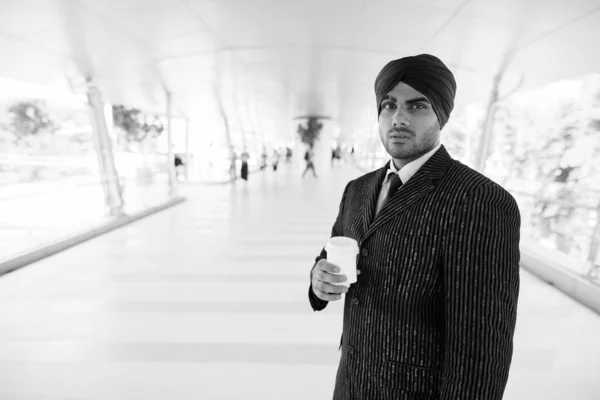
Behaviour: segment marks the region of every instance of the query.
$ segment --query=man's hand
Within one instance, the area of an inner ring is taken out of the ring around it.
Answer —
[[[312,273],[312,278],[311,283],[313,291],[318,298],[324,301],[336,301],[341,299],[341,294],[347,292],[349,288],[337,284],[344,282],[348,279],[345,275],[335,275],[339,272],[339,268],[333,264],[328,263],[326,259],[322,259],[314,266]]]

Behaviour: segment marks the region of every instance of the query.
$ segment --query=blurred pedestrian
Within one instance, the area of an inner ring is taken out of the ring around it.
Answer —
[[[275,148],[273,151],[272,159],[272,163],[273,171],[275,171],[277,170],[280,157],[279,153]]]
[[[179,182],[183,180],[185,176],[184,171],[185,173],[185,164],[180,154],[174,154],[174,162],[176,178]]]
[[[313,148],[314,147],[310,146],[305,153],[304,160],[305,158],[306,164],[306,168],[303,173],[302,175],[303,179],[304,177],[308,171],[308,170],[312,170],[313,175],[316,179],[318,177],[317,176],[314,165],[313,159],[314,155],[312,150]]]
[[[241,163],[242,161],[241,170],[241,178],[246,181],[248,180],[249,170],[248,165],[248,161],[250,157],[250,156],[246,150],[245,148],[243,152],[241,155]]]

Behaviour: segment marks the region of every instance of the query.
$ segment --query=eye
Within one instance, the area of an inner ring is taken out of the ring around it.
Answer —
[[[396,108],[396,104],[390,101],[387,101],[382,104],[382,109],[391,110],[389,109],[394,109]]]
[[[413,104],[411,108],[416,109],[425,109],[428,107],[423,103],[416,103],[414,104]]]

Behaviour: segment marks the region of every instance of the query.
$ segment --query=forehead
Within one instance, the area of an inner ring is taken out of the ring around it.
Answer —
[[[407,84],[403,82],[399,82],[392,90],[387,93],[387,95],[395,97],[398,101],[402,101],[419,97],[427,97]]]

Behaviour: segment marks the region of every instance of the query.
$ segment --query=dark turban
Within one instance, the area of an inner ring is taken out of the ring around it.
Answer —
[[[389,62],[380,72],[375,81],[375,91],[379,116],[381,112],[381,103],[383,96],[392,90],[399,82],[403,82],[420,92],[428,98],[438,119],[441,129],[446,124],[453,108],[456,89],[456,83],[452,73],[441,60],[431,55],[421,53],[421,55],[406,57]]]

